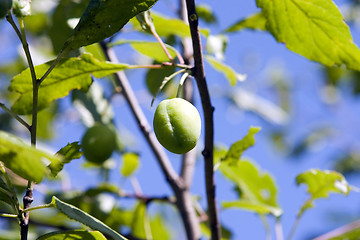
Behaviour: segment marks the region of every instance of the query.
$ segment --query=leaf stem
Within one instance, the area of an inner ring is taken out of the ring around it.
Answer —
[[[214,126],[213,115],[214,109],[212,105],[207,85],[203,61],[203,57],[198,22],[198,17],[196,11],[194,0],[186,0],[187,12],[191,35],[193,48],[193,53],[195,65],[193,71],[193,76],[195,77],[200,95],[204,114],[205,130],[205,147],[202,153],[204,157],[205,165],[205,176],[207,200],[211,233],[211,240],[217,240],[221,239],[220,225],[216,203],[215,192],[213,157],[214,143]]]
[[[49,203],[49,204],[40,205],[38,206],[32,207],[22,210],[22,213],[29,212],[35,210],[49,208],[54,207],[54,204],[53,203]]]
[[[24,126],[30,131],[31,128],[29,124],[23,119],[18,115],[16,114],[8,108],[4,104],[0,102],[0,108],[1,108],[7,113],[17,120],[20,123]]]
[[[284,239],[283,234],[283,229],[280,219],[280,217],[277,217],[276,219],[275,228],[275,232],[276,240],[282,240]]]
[[[24,23],[23,18],[19,18],[19,22],[21,34],[21,40],[26,57],[29,67],[32,79],[33,89],[33,94],[32,117],[32,121],[30,129],[31,139],[31,145],[35,147],[36,146],[37,126],[38,101],[38,95],[39,87],[41,82],[37,79],[35,70],[33,62],[31,56],[28,43],[27,43]],[[23,209],[28,209],[33,201],[33,185],[31,181],[28,181],[26,192],[23,198]],[[27,240],[28,236],[29,213],[25,212],[23,215],[23,220],[22,218],[20,222],[21,232],[21,240]]]
[[[0,217],[16,218],[19,216],[15,214],[1,213],[0,212]]]
[[[295,222],[291,229],[290,233],[287,239],[287,240],[291,240],[293,237],[295,233],[295,231],[296,231],[300,221],[302,214],[298,214],[296,218]]]
[[[41,77],[39,81],[39,85],[43,82],[56,66],[59,62],[64,54],[65,54],[66,50],[67,49],[62,49],[64,50],[61,50],[59,54],[58,54],[56,58],[52,63],[52,64],[42,77]]]

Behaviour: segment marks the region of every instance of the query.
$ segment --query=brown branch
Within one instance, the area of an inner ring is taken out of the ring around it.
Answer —
[[[313,239],[314,240],[325,240],[335,238],[351,231],[355,229],[360,228],[360,220],[358,220],[356,221],[341,227],[329,232],[322,235],[318,237]]]
[[[201,42],[198,24],[198,17],[196,12],[194,0],[186,0],[188,19],[190,27],[193,49],[193,53],[195,64],[193,71],[193,75],[196,80],[201,99],[204,114],[205,130],[205,147],[202,153],[205,161],[205,176],[207,199],[209,218],[211,233],[211,239],[216,240],[221,238],[220,224],[216,205],[215,190],[214,175],[213,164],[214,132],[213,113],[214,109],[211,103],[205,75],[202,51]]]

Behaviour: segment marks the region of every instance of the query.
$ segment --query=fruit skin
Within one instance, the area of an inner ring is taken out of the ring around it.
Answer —
[[[200,116],[196,108],[192,104],[185,100],[180,98],[175,98],[171,99],[163,100],[158,106],[155,112],[153,124],[155,134],[159,142],[169,151],[178,154],[183,154],[189,151],[195,147],[200,136],[201,130],[201,121]]]
[[[12,5],[12,0],[0,0],[0,19],[4,18],[9,10],[11,9]]]
[[[101,164],[105,161],[111,156],[113,151],[116,149],[117,143],[117,137],[114,128],[110,126],[102,124],[96,124],[90,128],[88,128],[81,141],[81,145],[84,155],[88,161],[97,164]]]

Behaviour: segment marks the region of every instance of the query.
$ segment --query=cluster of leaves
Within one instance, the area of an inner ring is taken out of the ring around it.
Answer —
[[[40,81],[37,107],[40,123],[44,113],[44,126],[54,119],[57,100],[67,96],[71,93],[73,106],[78,109],[86,126],[90,127],[96,122],[113,123],[113,113],[109,99],[104,98],[102,87],[93,82],[94,79],[102,78],[123,70],[141,68],[136,65],[106,62],[98,42],[110,38],[117,33],[130,21],[131,28],[146,34],[153,33],[151,26],[155,27],[157,35],[168,40],[165,49],[157,42],[133,40],[118,40],[106,44],[110,47],[128,44],[137,52],[151,58],[154,64],[162,67],[147,70],[146,79],[149,92],[155,96],[164,79],[174,73],[177,66],[163,63],[180,57],[178,51],[175,47],[178,39],[191,37],[188,25],[183,21],[153,13],[150,26],[143,23],[139,14],[150,9],[157,2],[153,0],[121,1],[116,0],[102,1],[98,0],[76,1],[62,0],[51,14],[35,13],[25,19],[25,24],[34,35],[47,36],[51,39],[54,53],[58,54],[56,59],[37,65],[34,69]],[[327,66],[342,65],[354,70],[359,70],[359,49],[353,44],[349,29],[342,19],[342,15],[332,1],[324,0],[310,4],[304,2],[296,3],[289,1],[262,1],[258,0],[257,4],[261,12],[244,19],[229,27],[224,33],[240,31],[245,28],[267,31],[273,35],[278,42],[285,43],[288,49]],[[171,234],[162,215],[151,216],[147,210],[149,203],[156,201],[172,205],[174,201],[170,198],[158,198],[127,194],[113,185],[107,184],[79,193],[51,193],[46,205],[37,206],[24,211],[31,211],[43,208],[54,208],[68,217],[96,231],[82,230],[56,231],[42,235],[39,239],[81,238],[88,239],[126,239],[117,232],[125,234],[130,228],[129,235],[136,238],[171,239]],[[270,215],[279,220],[283,212],[277,201],[277,189],[274,178],[268,173],[264,172],[252,161],[243,159],[243,152],[255,144],[254,136],[261,129],[252,127],[245,137],[231,145],[229,149],[215,149],[215,167],[234,185],[238,198],[222,202],[222,207],[241,209],[253,212],[261,216]],[[0,133],[0,162],[5,165],[1,166],[0,183],[0,200],[7,204],[5,216],[20,217],[24,213],[19,204],[14,184],[16,177],[10,177],[9,169],[18,176],[29,181],[40,183],[45,179],[52,179],[60,174],[65,164],[81,157],[80,145],[76,142],[70,143],[53,155],[29,146],[8,131]],[[313,169],[296,176],[297,183],[307,185],[310,197],[300,209],[298,216],[311,207],[316,199],[327,197],[330,192],[348,194],[351,188],[342,175],[336,172]],[[20,72],[22,66],[12,65],[17,75],[12,78],[8,91],[16,95],[10,112],[16,115],[28,115],[33,113],[33,82],[32,69],[28,68]],[[204,59],[217,71],[223,74],[232,86],[246,78],[224,62],[223,57],[227,42],[223,35],[212,36],[208,29],[202,29],[201,33],[207,40],[207,54]],[[236,104],[270,118],[275,122],[286,121],[286,113],[247,92],[237,89],[231,98]],[[124,151],[125,146],[120,146],[123,162],[121,173],[124,178],[130,178],[139,166],[139,155]],[[13,13],[21,19],[29,14],[27,7],[30,2],[17,0],[11,5],[11,1],[4,1],[7,5],[0,7],[5,13],[0,13],[0,18],[13,8]],[[115,204],[110,209],[104,209],[99,202],[123,197],[132,197],[136,199],[136,206],[129,208],[121,208]],[[199,17],[209,23],[217,21],[206,6],[198,6]],[[70,28],[69,23],[76,18],[80,18],[75,28]],[[263,109],[275,109],[277,119]],[[174,93],[168,85],[166,94],[171,97]],[[62,224],[72,229],[72,227],[65,219]],[[203,225],[203,235],[209,231]],[[2,104],[3,109],[9,110]],[[58,214],[54,218],[61,218]]]

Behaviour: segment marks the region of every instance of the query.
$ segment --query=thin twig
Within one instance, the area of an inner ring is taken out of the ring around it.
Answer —
[[[284,238],[283,233],[283,229],[280,219],[280,217],[277,217],[276,220],[275,226],[275,230],[276,240],[283,240]]]
[[[325,240],[335,238],[353,230],[356,229],[360,228],[360,220],[357,220],[357,221],[350,223],[339,228],[333,230],[318,237],[313,239],[314,240]]]
[[[20,123],[24,126],[30,131],[30,129],[31,129],[29,124],[23,119],[18,115],[16,114],[8,108],[4,105],[6,104],[0,103],[0,107],[6,112],[14,118]]]
[[[200,95],[204,114],[205,130],[205,147],[202,153],[203,153],[205,164],[205,176],[207,199],[209,218],[211,233],[211,240],[220,240],[221,236],[220,225],[216,203],[215,190],[213,160],[214,138],[214,130],[213,113],[214,109],[212,105],[206,81],[203,60],[201,42],[198,24],[198,17],[196,12],[194,0],[186,0],[188,18],[192,40],[195,65],[193,75],[195,77]]]

